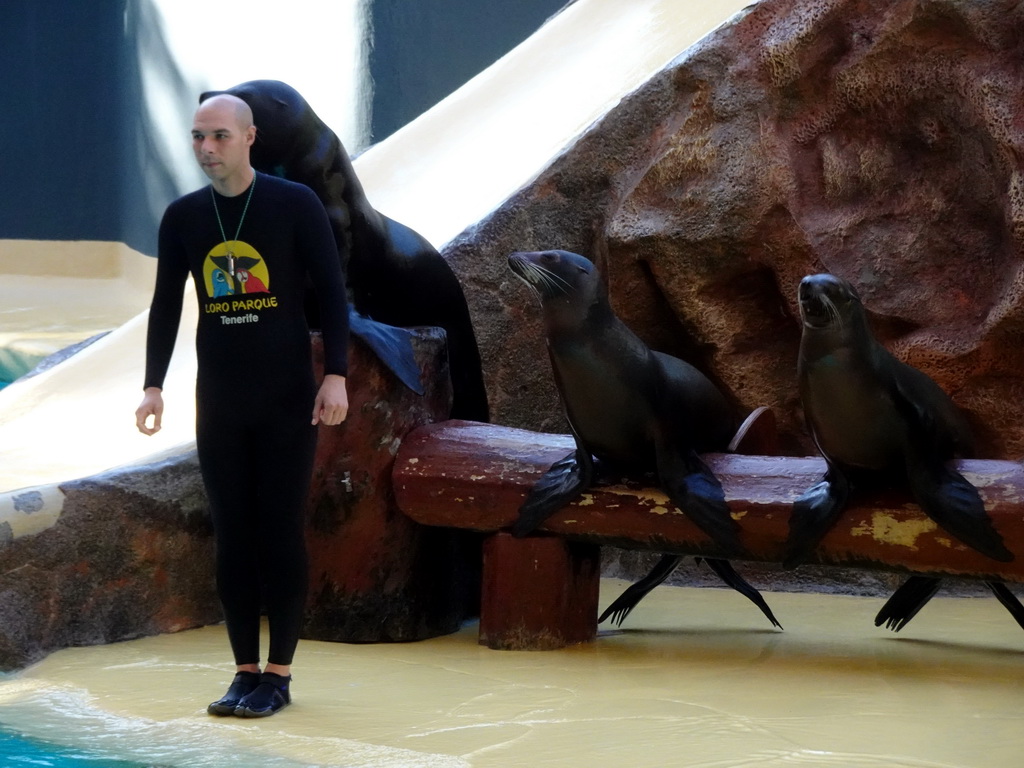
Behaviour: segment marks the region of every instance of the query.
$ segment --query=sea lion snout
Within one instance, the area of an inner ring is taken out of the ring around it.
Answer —
[[[539,292],[538,287],[538,277],[530,262],[529,257],[534,254],[522,252],[514,252],[508,256],[508,264],[511,271],[531,288],[534,292]]]
[[[508,256],[508,263],[510,268],[517,276],[525,278],[525,273],[528,268],[527,265],[527,258],[530,254],[523,252],[514,252]]]
[[[835,324],[842,325],[851,304],[859,304],[860,300],[855,290],[847,281],[830,274],[816,274],[803,277],[798,290],[798,298],[801,316],[804,326],[812,329],[829,327]]]

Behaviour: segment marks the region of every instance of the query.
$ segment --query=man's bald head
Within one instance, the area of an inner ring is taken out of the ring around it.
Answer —
[[[243,132],[253,125],[253,115],[250,107],[246,102],[239,98],[230,94],[219,94],[208,98],[201,103],[196,112],[197,117],[202,113],[206,114],[215,113],[231,115],[237,127]]]

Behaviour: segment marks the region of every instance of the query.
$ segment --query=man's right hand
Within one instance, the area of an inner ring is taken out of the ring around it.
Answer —
[[[161,429],[161,423],[164,406],[162,396],[162,390],[157,387],[150,387],[145,389],[144,399],[136,411],[136,425],[139,431],[146,435],[153,435]],[[146,423],[151,415],[154,419],[151,427]]]

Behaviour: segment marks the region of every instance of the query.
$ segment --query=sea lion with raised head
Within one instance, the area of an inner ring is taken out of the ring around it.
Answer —
[[[452,418],[488,421],[488,406],[482,376],[480,357],[466,300],[459,281],[446,261],[428,241],[412,229],[381,214],[370,205],[346,151],[336,134],[321,120],[300,93],[285,83],[274,80],[253,80],[222,91],[203,92],[199,101],[224,93],[239,97],[250,106],[258,133],[250,153],[253,168],[310,186],[325,206],[337,242],[356,315],[350,325],[413,390],[419,373],[411,359],[411,346],[403,335],[378,326],[438,326],[446,331],[453,392]]]
[[[960,541],[1002,563],[1014,559],[989,519],[977,490],[948,463],[956,457],[970,457],[974,448],[966,421],[943,390],[924,373],[895,359],[873,336],[857,291],[846,281],[827,273],[804,277],[798,295],[803,330],[798,361],[799,388],[806,420],[816,445],[828,464],[825,477],[796,500],[791,518],[785,565],[792,567],[804,561],[842,513],[852,488],[904,482],[925,514]],[[915,575],[897,590],[880,612],[875,624],[885,621],[894,631],[902,628],[933,595],[939,580]],[[1024,607],[1007,600],[1003,584],[992,589],[1020,623],[1024,618]]]
[[[694,367],[677,358],[651,350],[612,312],[600,274],[589,260],[575,253],[556,250],[513,254],[507,259],[511,270],[540,298],[548,350],[555,380],[577,450],[557,462],[537,482],[522,505],[512,533],[520,537],[534,531],[546,518],[590,488],[598,474],[613,470],[628,474],[656,473],[660,486],[674,503],[728,554],[741,552],[737,523],[732,519],[720,483],[697,453],[726,450],[737,423],[730,407],[719,389]],[[600,619],[613,614],[619,623],[645,594],[667,578],[681,557],[666,554],[647,577],[626,591]],[[708,562],[726,582],[756,603],[774,625],[780,626],[759,593],[735,572],[728,560],[713,558]]]

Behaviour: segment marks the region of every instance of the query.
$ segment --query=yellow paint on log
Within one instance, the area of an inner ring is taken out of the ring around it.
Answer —
[[[861,525],[850,532],[855,536],[863,536],[868,535],[878,542],[917,550],[916,542],[919,536],[937,530],[937,526],[931,519],[898,520],[890,513],[883,511],[877,511],[872,514],[870,525]]]

